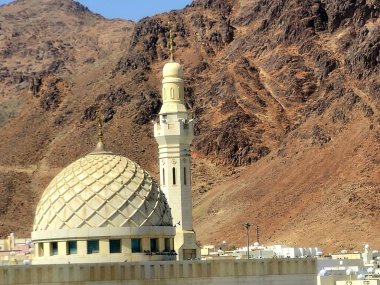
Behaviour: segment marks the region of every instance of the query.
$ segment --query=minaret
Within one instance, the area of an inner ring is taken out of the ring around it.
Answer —
[[[162,94],[163,103],[159,115],[159,121],[154,124],[154,135],[158,144],[159,152],[160,180],[160,185],[167,198],[171,211],[173,219],[173,223],[176,227],[176,236],[174,242],[174,247],[178,255],[179,260],[196,258],[200,257],[200,251],[196,243],[195,233],[193,229],[192,214],[191,170],[190,151],[190,147],[193,137],[193,121],[189,119],[184,100],[184,89],[183,70],[181,65],[174,61],[173,50],[174,52],[172,32],[170,30],[170,61],[166,63],[163,69]]]

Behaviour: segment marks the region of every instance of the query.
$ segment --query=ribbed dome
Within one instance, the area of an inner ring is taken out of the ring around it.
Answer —
[[[182,78],[183,76],[183,69],[181,65],[179,63],[175,62],[168,62],[170,63],[166,63],[163,69],[163,77],[171,77]]]
[[[33,230],[36,231],[63,229],[94,228],[101,227],[128,227],[151,226],[172,226],[172,218],[170,208],[164,195],[148,173],[135,163],[127,158],[109,153],[92,153],[74,162],[59,173],[51,182],[43,194],[37,206]]]

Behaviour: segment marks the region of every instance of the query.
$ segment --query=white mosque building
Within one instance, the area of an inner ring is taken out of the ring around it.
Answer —
[[[184,102],[184,86],[182,66],[174,61],[172,55],[170,60],[163,68],[163,103],[159,116],[159,122],[155,123],[154,134],[159,147],[160,187],[148,173],[137,164],[129,159],[106,150],[102,140],[102,132],[99,133],[99,141],[95,150],[74,162],[63,170],[53,179],[44,192],[37,206],[32,235],[35,254],[33,264],[89,263],[110,262],[179,260],[200,258],[200,250],[196,244],[196,239],[192,221],[192,206],[190,160],[190,146],[193,136],[193,123],[189,118]]]
[[[193,122],[189,118],[184,102],[184,86],[182,66],[173,60],[173,44],[171,36],[171,60],[164,65],[162,90],[163,104],[159,114],[159,120],[154,125],[154,135],[158,144],[160,175],[160,185],[144,170],[136,163],[122,156],[114,154],[106,149],[103,143],[102,124],[99,120],[99,141],[94,151],[74,162],[64,169],[53,179],[44,192],[37,206],[31,237],[34,245],[34,254],[32,265],[16,266],[0,266],[0,285],[43,284],[83,284],[94,285],[107,284],[111,285],[144,284],[160,285],[165,284],[182,284],[186,285],[203,284],[215,285],[224,284],[239,284],[243,285],[260,284],[282,285],[286,284],[309,285],[316,285],[316,260],[308,258],[245,259],[237,260],[229,259],[209,260],[186,260],[200,258],[200,249],[196,244],[196,236],[193,229],[192,212],[190,144],[193,138]]]

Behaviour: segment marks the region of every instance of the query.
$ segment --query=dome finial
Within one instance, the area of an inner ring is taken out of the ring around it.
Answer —
[[[169,44],[170,58],[170,62],[174,62],[174,50],[175,52],[174,43],[174,38],[172,29],[173,25],[172,27],[172,22],[170,21],[168,22],[169,30]]]
[[[97,126],[98,134],[97,132],[98,137],[98,141],[95,150],[92,152],[95,153],[103,153],[107,152],[103,140],[104,137],[103,132],[103,121],[102,117],[98,111],[97,114],[97,122],[98,120]]]
[[[103,122],[100,114],[98,113],[97,112],[98,128],[98,142],[103,142]]]

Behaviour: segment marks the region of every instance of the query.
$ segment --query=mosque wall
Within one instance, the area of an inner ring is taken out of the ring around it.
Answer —
[[[102,284],[117,285],[146,285],[197,284],[218,285],[222,284],[277,285],[317,285],[316,259],[255,259],[257,260],[218,260],[206,261],[154,262],[79,264],[0,266],[0,285],[32,284],[47,284],[52,285],[75,284],[98,285]]]

